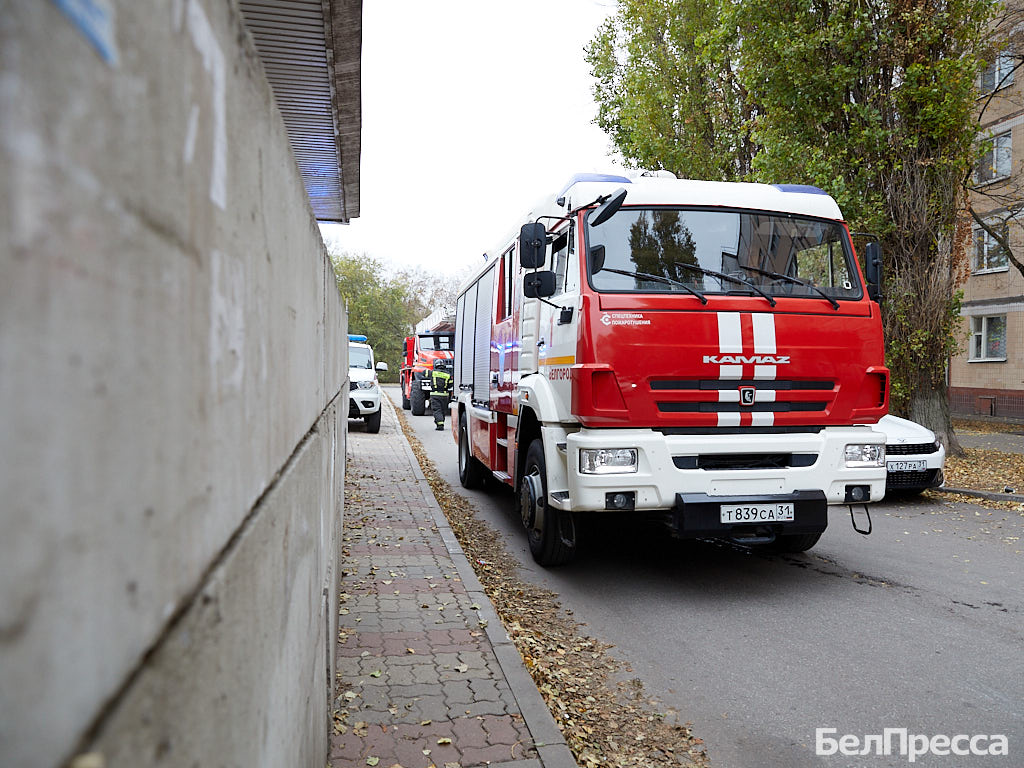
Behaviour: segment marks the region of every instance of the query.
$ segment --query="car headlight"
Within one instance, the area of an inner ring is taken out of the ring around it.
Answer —
[[[580,449],[580,473],[587,474],[637,473],[638,468],[638,450],[634,448],[621,449]]]
[[[845,449],[845,466],[850,467],[878,467],[885,466],[885,446],[881,444],[846,444]]]
[[[372,381],[361,381],[357,383],[357,387],[361,389],[373,389],[376,385],[376,383]]]

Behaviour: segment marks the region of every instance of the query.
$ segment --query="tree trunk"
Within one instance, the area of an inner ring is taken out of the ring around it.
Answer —
[[[908,418],[925,426],[932,430],[945,447],[947,455],[956,456],[963,456],[964,452],[955,434],[951,421],[951,414],[945,385],[934,387],[922,383],[916,390],[909,405]]]

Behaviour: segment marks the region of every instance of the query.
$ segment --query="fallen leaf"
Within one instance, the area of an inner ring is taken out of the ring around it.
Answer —
[[[367,766],[376,766],[379,762],[379,758],[374,756],[370,756],[372,757],[367,757],[366,762]]]
[[[449,738],[445,737],[437,739],[437,744],[440,745],[448,745],[452,744],[452,740]]]

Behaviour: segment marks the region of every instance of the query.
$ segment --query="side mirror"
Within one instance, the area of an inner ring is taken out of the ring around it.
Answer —
[[[881,295],[882,273],[882,255],[880,242],[870,242],[865,245],[865,276],[867,283],[867,288],[869,297],[876,302],[880,301]]]
[[[376,363],[375,369],[378,371],[388,371],[388,365],[385,361],[381,361]]]
[[[604,244],[593,245],[589,250],[590,258],[590,270],[592,275],[598,273],[604,268],[606,251]]]
[[[537,271],[524,275],[524,296],[527,298],[540,298],[552,296],[555,292],[556,284],[555,272],[551,271]]]
[[[595,227],[605,222],[620,209],[627,196],[627,190],[624,188],[619,188],[589,216],[588,222],[591,227]]]
[[[543,266],[545,261],[546,239],[547,234],[545,226],[538,222],[525,224],[521,228],[519,241],[520,251],[520,265],[525,269],[537,269]]]

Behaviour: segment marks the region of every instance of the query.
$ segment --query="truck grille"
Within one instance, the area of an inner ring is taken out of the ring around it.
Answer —
[[[817,461],[817,454],[803,454],[779,453],[777,454],[715,454],[680,456],[673,456],[673,464],[680,469],[729,470],[781,469],[795,467],[810,467]]]
[[[759,379],[733,380],[706,379],[699,380],[656,379],[649,382],[651,390],[657,394],[676,395],[682,399],[662,400],[657,402],[658,410],[664,413],[744,413],[824,412],[835,397],[836,387],[835,382],[824,380],[763,380]],[[739,388],[754,388],[754,401],[751,405],[743,405],[737,401]],[[820,393],[825,399],[804,400],[810,393]],[[727,399],[722,395],[727,392],[731,394],[731,399]]]

